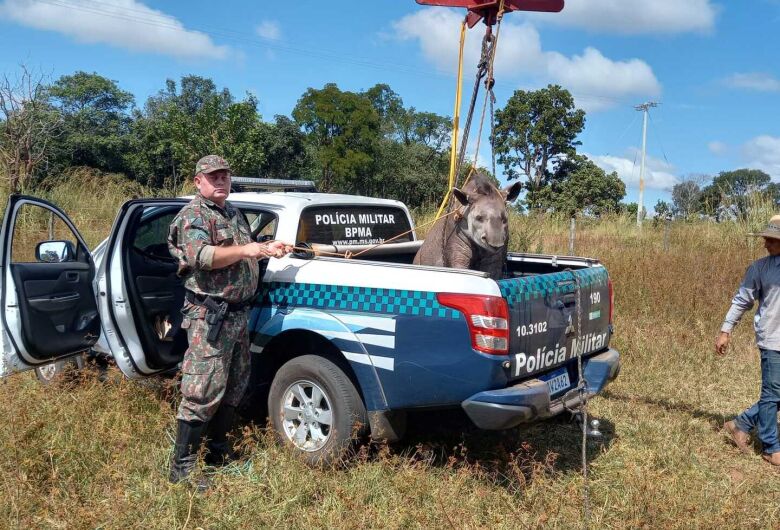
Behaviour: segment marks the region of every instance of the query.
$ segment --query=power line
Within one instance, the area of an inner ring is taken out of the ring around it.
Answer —
[[[668,165],[672,165],[671,164],[668,159],[666,154],[661,136],[660,127],[658,130],[658,134],[656,138],[658,139],[662,152],[664,159]],[[649,115],[651,123],[652,122],[654,126],[655,124],[653,120],[652,115]]]
[[[622,139],[625,135],[633,126],[636,120],[636,115],[633,115],[633,117],[628,125],[623,131],[617,138],[614,142],[616,144],[622,140]],[[607,155],[611,154],[608,150]],[[633,178],[633,173],[632,176]]]

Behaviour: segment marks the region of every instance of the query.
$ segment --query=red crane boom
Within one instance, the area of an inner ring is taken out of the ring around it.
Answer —
[[[482,19],[489,26],[495,25],[501,0],[416,0],[418,4],[425,5],[466,8],[469,12],[467,16],[468,27],[472,28]],[[564,8],[564,0],[504,0],[504,12],[518,11],[559,12]]]

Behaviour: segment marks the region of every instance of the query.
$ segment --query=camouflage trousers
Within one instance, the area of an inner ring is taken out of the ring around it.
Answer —
[[[229,405],[238,406],[247,388],[250,374],[250,363],[249,340],[247,329],[249,310],[245,309],[241,311],[228,313],[224,321],[217,341],[214,345],[207,341],[209,325],[205,320],[203,311],[194,311],[186,311],[181,327],[188,331],[189,347],[184,356],[181,370],[182,374],[181,387],[182,400],[176,418],[187,421],[209,421],[223,402]]]

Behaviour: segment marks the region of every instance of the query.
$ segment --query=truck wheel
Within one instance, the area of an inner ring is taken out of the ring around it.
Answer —
[[[307,463],[314,465],[320,464],[329,465],[337,462],[347,456],[355,440],[363,436],[367,430],[367,413],[358,392],[347,375],[334,363],[322,357],[311,355],[304,355],[288,361],[277,372],[271,386],[268,401],[268,408],[272,423],[282,443],[290,444],[303,453]]]
[[[59,379],[67,372],[74,372],[84,367],[84,357],[82,354],[66,359],[55,361],[49,364],[35,368],[36,375],[40,383],[47,385],[52,383]]]

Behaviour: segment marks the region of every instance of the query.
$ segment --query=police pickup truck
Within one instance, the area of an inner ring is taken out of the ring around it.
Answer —
[[[403,435],[408,410],[461,407],[478,428],[504,429],[552,416],[579,403],[577,356],[582,354],[585,391],[592,396],[619,374],[619,353],[609,346],[612,329],[613,297],[607,270],[596,259],[509,253],[503,278],[496,282],[481,272],[411,265],[419,245],[407,207],[396,201],[334,194],[245,192],[232,194],[230,200],[246,215],[256,241],[272,239],[301,242],[333,252],[300,253],[266,261],[251,317],[252,380],[246,407],[269,417],[281,439],[300,450],[310,461],[329,461],[344,456],[355,436],[369,433],[375,439],[396,440]],[[91,350],[110,355],[127,378],[139,378],[176,370],[188,345],[180,314],[184,292],[166,244],[169,223],[187,199],[133,199],[121,207],[108,238],[91,252],[69,218],[55,205],[33,197],[13,194],[9,199],[0,235],[2,350],[0,376],[30,370]],[[392,243],[371,247],[406,231]],[[354,253],[351,259],[338,256],[346,251]]]

